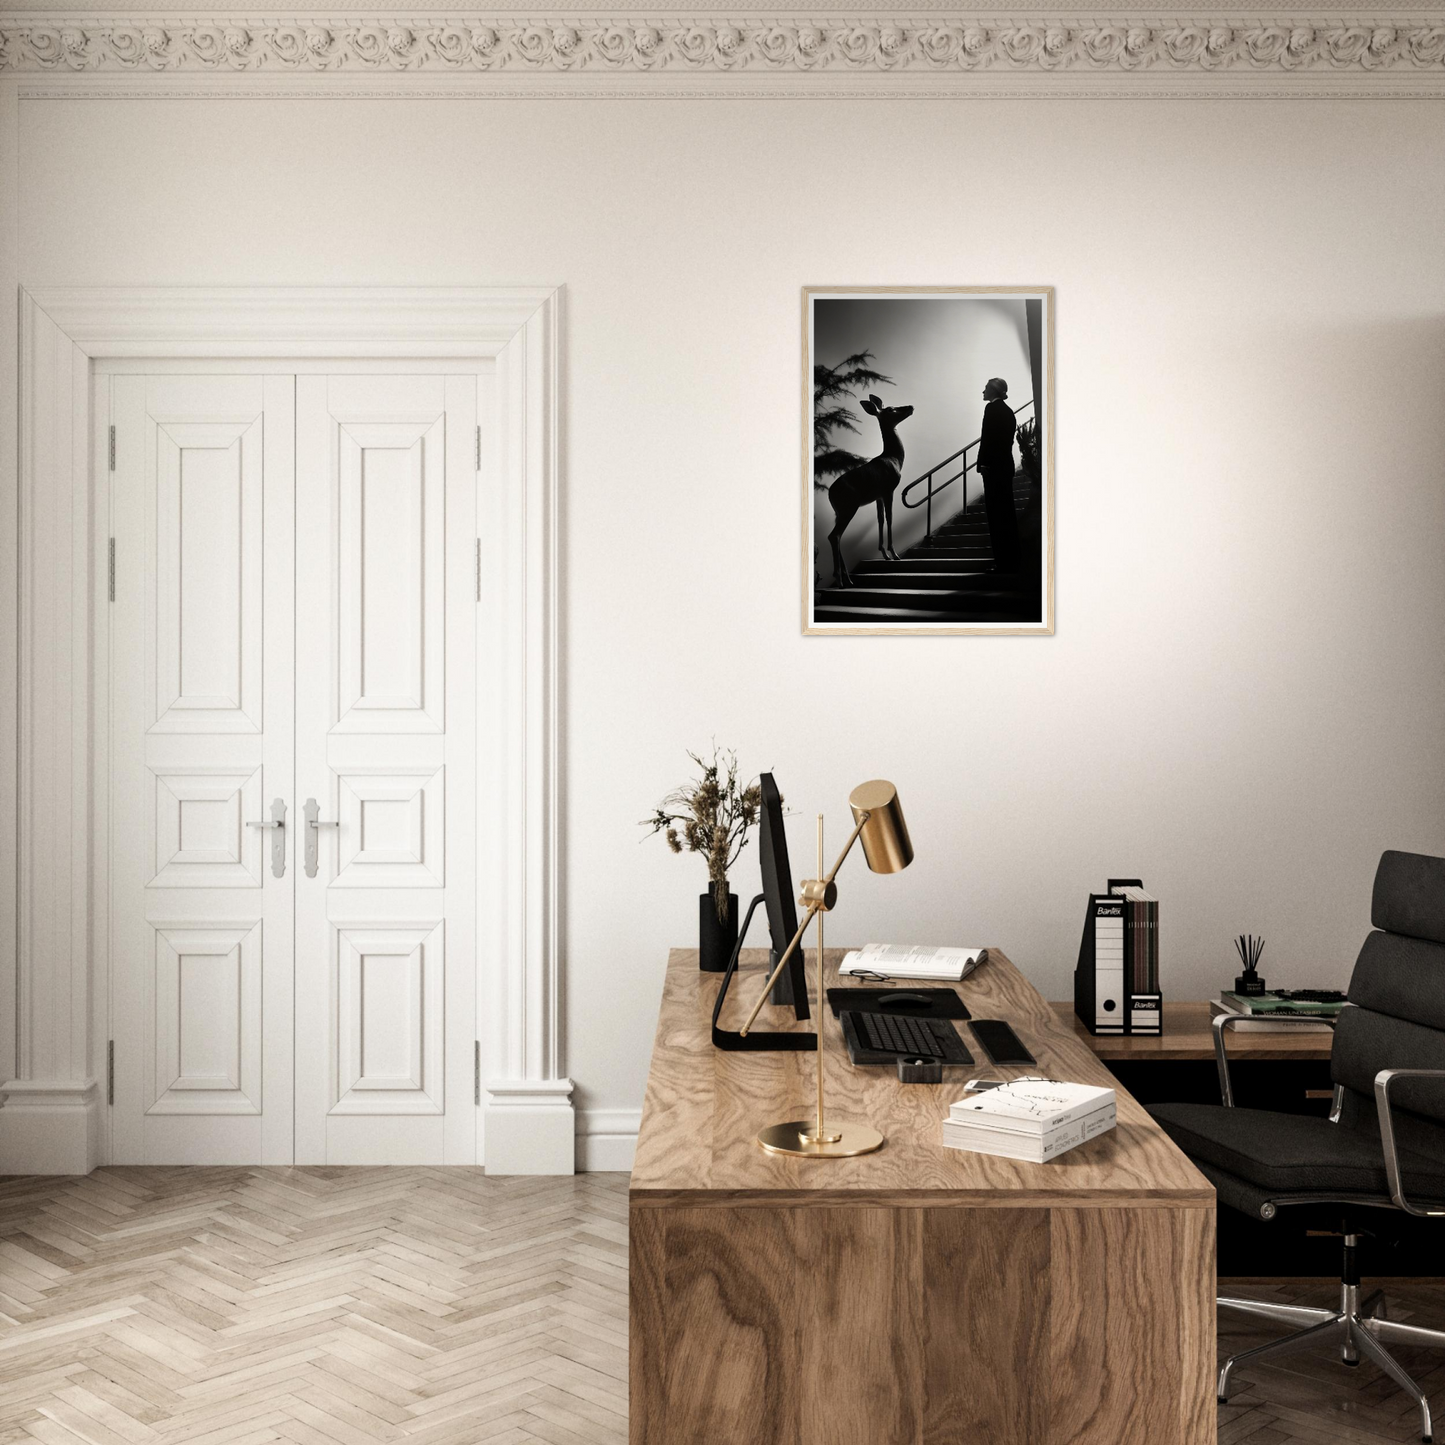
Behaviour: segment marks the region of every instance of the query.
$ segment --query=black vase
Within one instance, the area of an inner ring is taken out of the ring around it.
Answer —
[[[732,894],[727,884],[710,884],[709,891],[701,895],[699,901],[699,966],[701,971],[724,972],[738,939],[739,917],[738,897]],[[719,921],[714,894],[714,889],[722,889],[727,895],[726,922]]]

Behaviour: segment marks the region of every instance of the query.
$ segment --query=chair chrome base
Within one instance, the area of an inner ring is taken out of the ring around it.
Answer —
[[[1316,1345],[1339,1343],[1342,1364],[1354,1366],[1363,1355],[1394,1380],[1397,1386],[1416,1401],[1421,1414],[1421,1439],[1429,1443],[1432,1438],[1431,1413],[1426,1395],[1385,1348],[1385,1341],[1445,1349],[1445,1332],[1427,1329],[1388,1320],[1383,1292],[1378,1290],[1360,1300],[1358,1284],[1342,1284],[1340,1309],[1332,1310],[1219,1296],[1216,1304],[1268,1319],[1302,1327],[1287,1336],[1229,1357],[1219,1372],[1217,1394],[1220,1403],[1225,1403],[1231,1373],[1237,1366],[1259,1362]]]

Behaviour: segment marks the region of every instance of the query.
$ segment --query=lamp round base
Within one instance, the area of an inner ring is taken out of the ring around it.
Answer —
[[[757,1142],[768,1153],[815,1158],[838,1158],[855,1157],[876,1151],[883,1146],[884,1136],[869,1125],[829,1121],[827,1127],[830,1134],[836,1132],[838,1136],[835,1140],[818,1141],[809,1137],[816,1126],[816,1119],[785,1122],[769,1126],[758,1133]]]

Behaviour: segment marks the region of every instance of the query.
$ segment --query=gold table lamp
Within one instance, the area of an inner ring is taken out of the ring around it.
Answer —
[[[878,1150],[885,1140],[880,1132],[866,1124],[825,1120],[823,1030],[827,1015],[823,963],[823,915],[837,903],[836,876],[855,843],[861,839],[866,860],[872,872],[895,873],[910,865],[914,854],[894,784],[878,779],[857,786],[848,799],[856,825],[832,868],[825,876],[803,882],[798,903],[806,910],[796,932],[770,976],[740,1033],[747,1035],[779,975],[800,943],[810,922],[817,920],[815,940],[817,985],[816,1116],[811,1120],[793,1120],[770,1125],[757,1134],[757,1142],[767,1152],[813,1158],[853,1157]],[[822,873],[824,858],[823,816],[817,816],[818,871]]]

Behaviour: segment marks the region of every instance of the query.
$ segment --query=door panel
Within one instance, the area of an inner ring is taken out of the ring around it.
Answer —
[[[337,567],[339,707],[333,730],[354,734],[443,732],[444,650],[443,546],[445,455],[444,416],[431,423],[404,425],[337,423]],[[438,389],[441,379],[426,378],[427,389]]]
[[[287,848],[286,877],[273,876],[269,831],[249,825],[270,818],[272,800],[293,798],[294,383],[291,377],[125,376],[111,382],[117,448],[111,507],[118,559],[111,639],[113,1034],[116,1044],[112,1156],[116,1163],[287,1163],[292,1159],[292,978],[294,849]]]
[[[475,376],[299,376],[297,386],[298,536],[303,540],[297,575],[297,799],[319,804],[316,876],[297,880],[297,1163],[468,1162],[475,1158],[470,1025],[474,1003],[474,676]]]
[[[337,926],[338,1068],[337,1100],[331,1113],[367,1116],[379,1113],[437,1115],[445,1109],[441,1066],[443,1057],[444,923],[408,927]]]
[[[261,732],[263,546],[262,418],[248,424],[210,425],[153,422],[150,438],[155,448],[156,561],[154,656],[158,732]]]

